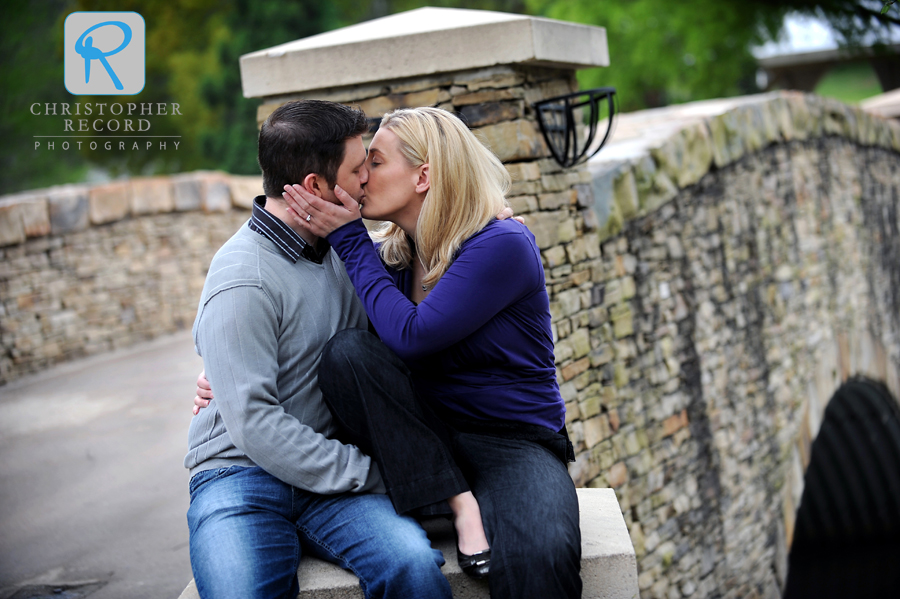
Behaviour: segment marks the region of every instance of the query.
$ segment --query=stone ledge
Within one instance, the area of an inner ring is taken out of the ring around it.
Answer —
[[[137,178],[92,185],[65,185],[0,196],[0,247],[22,244],[32,238],[71,233],[131,218],[164,213],[190,211],[227,212],[232,209],[249,210],[253,197],[263,193],[261,176],[230,175],[219,171],[197,171],[175,175]]]
[[[696,183],[712,169],[724,167],[771,144],[829,136],[838,136],[863,146],[874,146],[900,153],[900,123],[871,114],[858,107],[846,105],[838,101],[800,92],[782,91],[749,96],[703,101],[618,115],[612,140],[588,165],[593,181],[594,209],[602,240],[617,235],[627,221],[647,214],[674,198],[680,190]]]
[[[636,559],[634,549],[614,491],[610,489],[577,489],[581,516],[582,544],[582,578],[584,583],[583,598],[588,599],[637,599],[638,593]],[[356,576],[334,565],[312,557],[305,557],[298,571],[300,586],[299,599],[360,599],[362,595]],[[454,535],[449,521],[438,520],[424,523],[432,543],[443,552],[447,562],[442,570],[448,579],[456,599],[489,598],[487,582],[472,580],[461,572],[456,560]],[[192,580],[178,599],[200,599]]]
[[[501,65],[526,64],[560,67],[569,69],[608,66],[609,62],[605,29],[550,19],[479,10],[425,7],[298,40],[242,56],[240,62],[243,92],[246,97],[268,97],[311,90],[356,85]]]

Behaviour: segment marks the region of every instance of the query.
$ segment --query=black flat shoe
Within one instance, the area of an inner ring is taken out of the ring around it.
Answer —
[[[467,555],[461,552],[457,545],[457,557],[459,566],[465,574],[475,579],[484,579],[489,576],[490,564],[490,556],[491,550],[489,549],[477,552],[472,555]]]

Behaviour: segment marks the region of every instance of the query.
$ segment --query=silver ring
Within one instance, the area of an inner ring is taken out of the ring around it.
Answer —
[[[311,220],[311,214],[308,214],[306,218],[306,222],[309,223]]]

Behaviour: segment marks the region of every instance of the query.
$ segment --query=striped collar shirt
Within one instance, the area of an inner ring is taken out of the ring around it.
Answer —
[[[256,196],[253,202],[251,218],[249,224],[250,229],[260,234],[276,244],[289,259],[295,263],[301,257],[318,264],[322,263],[330,248],[330,244],[324,239],[318,239],[318,250],[306,241],[297,233],[275,216],[265,210],[266,196]]]

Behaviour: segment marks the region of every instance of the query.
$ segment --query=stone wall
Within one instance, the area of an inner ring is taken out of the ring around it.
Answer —
[[[554,293],[560,307],[557,322],[561,381],[569,404],[569,428],[580,452],[571,473],[578,484],[615,487],[639,558],[640,582],[643,597],[780,597],[786,573],[786,560],[810,445],[829,397],[844,378],[861,372],[885,381],[900,397],[900,205],[900,126],[812,96],[784,93],[623,115],[613,144],[591,166],[601,253],[594,262],[583,260],[594,269],[590,282]]]
[[[0,198],[0,384],[65,360],[106,351],[191,327],[208,265],[214,253],[248,217],[249,200],[262,192],[261,177],[234,177],[219,173],[201,172],[175,176],[140,179],[93,186],[65,186]]]

